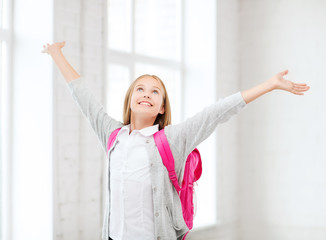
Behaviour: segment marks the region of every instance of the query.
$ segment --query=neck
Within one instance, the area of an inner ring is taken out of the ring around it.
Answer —
[[[148,119],[140,118],[136,118],[132,116],[131,115],[130,128],[130,135],[133,130],[138,130],[151,126],[153,126],[156,118],[146,118]]]

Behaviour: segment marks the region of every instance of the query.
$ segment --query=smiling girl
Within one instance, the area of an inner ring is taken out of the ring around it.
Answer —
[[[171,182],[167,171],[163,164],[152,135],[163,128],[164,130],[175,161],[175,169],[181,186],[186,158],[198,145],[213,133],[218,124],[225,122],[238,113],[249,103],[266,93],[276,89],[287,91],[297,95],[301,95],[310,88],[305,84],[299,84],[282,78],[288,73],[287,69],[251,89],[236,93],[211,104],[190,118],[176,125],[171,125],[171,110],[167,91],[161,79],[154,75],[142,75],[133,81],[126,93],[123,112],[123,123],[112,118],[105,112],[103,107],[91,93],[86,86],[85,81],[71,66],[62,54],[61,48],[65,46],[65,42],[43,45],[43,52],[50,54],[65,79],[73,97],[83,113],[88,120],[106,152],[108,138],[114,130],[121,128],[112,147],[107,153],[109,181],[107,191],[107,197],[102,234],[102,240],[115,239],[113,240],[132,239],[165,240],[182,239],[189,230],[183,218],[182,209],[179,197]]]

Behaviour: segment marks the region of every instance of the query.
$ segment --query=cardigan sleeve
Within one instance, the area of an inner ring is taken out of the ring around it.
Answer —
[[[224,98],[219,99],[218,101],[211,105],[205,108],[193,116],[178,124],[166,126],[165,129],[166,135],[172,150],[181,155],[185,159],[198,145],[212,134],[216,128],[218,124],[223,123],[227,121],[233,116],[237,114],[247,105],[242,96],[240,91],[236,93]]]
[[[91,126],[101,143],[106,153],[106,148],[107,140],[110,134],[116,129],[123,126],[123,124],[109,116],[104,110],[104,107],[98,101],[88,88],[83,77],[74,80],[68,83],[67,84],[73,98],[77,104],[83,114],[87,119]]]

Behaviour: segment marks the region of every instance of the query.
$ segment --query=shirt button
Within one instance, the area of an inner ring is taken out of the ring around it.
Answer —
[[[146,143],[149,143],[151,141],[147,140],[146,139]]]
[[[153,167],[153,163],[151,163],[150,166]]]
[[[162,238],[158,237],[157,236],[157,240],[160,240]]]
[[[155,213],[155,216],[158,217],[159,215],[159,213]]]
[[[153,191],[156,192],[157,188],[155,187],[154,186]]]

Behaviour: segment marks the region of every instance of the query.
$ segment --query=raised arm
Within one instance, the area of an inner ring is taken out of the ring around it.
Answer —
[[[306,91],[310,88],[307,84],[303,83],[295,83],[291,81],[284,79],[284,76],[288,73],[288,69],[284,71],[279,73],[274,76],[266,81],[254,87],[247,90],[241,92],[242,96],[244,100],[247,104],[261,96],[273,90],[279,89],[280,90],[284,90],[292,93],[298,95],[304,95],[303,91],[304,92]]]
[[[61,50],[65,45],[65,42],[58,42],[51,45],[47,43],[47,46],[43,45],[43,49],[42,52],[51,55],[51,56],[59,69],[63,76],[67,82],[67,83],[80,77],[80,76],[73,68],[66,59],[63,54]]]
[[[288,91],[294,94],[301,95],[310,88],[310,87],[305,84],[297,84],[283,78],[289,71],[286,70],[277,74],[268,80],[250,89],[240,92],[234,94],[224,98],[220,98],[217,102],[205,108],[193,116],[176,125],[169,125],[165,127],[165,132],[173,154],[176,155],[181,155],[180,161],[175,161],[175,168],[180,170],[183,165],[184,161],[190,152],[208,137],[216,129],[217,125],[225,122],[237,114],[246,107],[248,103],[256,99],[266,93],[276,89]]]
[[[79,107],[81,111],[88,120],[90,124],[101,143],[103,148],[107,153],[106,146],[108,137],[112,131],[118,128],[123,126],[123,124],[109,116],[106,112],[102,104],[98,101],[96,96],[92,94],[88,87],[87,87],[85,79],[78,74],[71,66],[67,61],[63,55],[60,49],[66,44],[63,42],[59,43],[55,43],[51,45],[43,46],[43,53],[50,54],[67,82],[67,85],[71,93],[73,98]]]

